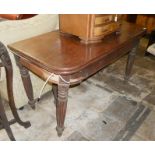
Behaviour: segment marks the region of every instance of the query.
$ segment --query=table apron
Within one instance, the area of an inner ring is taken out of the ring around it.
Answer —
[[[79,83],[88,78],[92,75],[99,71],[108,65],[112,64],[114,62],[124,55],[125,54],[127,54],[129,52],[138,44],[139,40],[135,42],[134,43],[132,42],[126,46],[123,47],[115,51],[110,54],[109,54],[106,56],[105,56],[99,60],[92,63],[88,66],[82,69],[78,72],[74,74],[68,75],[69,77],[70,75],[70,79],[75,79],[71,81],[75,81],[70,83],[73,84]]]

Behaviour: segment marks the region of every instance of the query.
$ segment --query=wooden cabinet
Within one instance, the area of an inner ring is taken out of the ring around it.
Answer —
[[[120,26],[120,15],[112,15],[94,14],[62,14],[60,15],[59,16],[59,22],[60,32],[64,33],[65,34],[69,34],[77,36],[81,39],[82,42],[87,43],[99,42],[104,36],[114,32],[118,31]]]
[[[155,15],[153,14],[131,14],[127,15],[127,14],[122,16],[125,18],[123,19],[129,22],[135,23],[140,26],[144,27],[148,30],[147,31],[148,34],[155,30]]]
[[[136,24],[147,28],[147,32],[150,33],[151,33],[151,31],[155,30],[155,15],[150,15],[152,14],[148,15],[137,15]]]

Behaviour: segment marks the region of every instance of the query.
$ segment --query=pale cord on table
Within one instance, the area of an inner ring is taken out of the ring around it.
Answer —
[[[50,78],[56,74],[52,73],[51,73],[46,80],[41,89],[39,94],[38,101],[40,100],[42,93],[46,85],[50,79]],[[67,84],[70,84],[70,82],[69,82],[64,79],[63,78],[61,75],[58,75],[61,80]]]

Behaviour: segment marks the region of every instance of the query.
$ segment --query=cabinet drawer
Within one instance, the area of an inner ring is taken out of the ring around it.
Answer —
[[[110,31],[111,33],[111,24],[106,25],[101,27],[95,27],[94,30],[94,36],[97,36],[109,33]]]
[[[109,22],[111,22],[113,19],[113,15],[102,15],[104,16],[99,16],[95,17],[95,25],[103,24]]]
[[[106,35],[107,34],[117,30],[119,27],[119,23],[110,23],[112,24],[108,24],[100,27],[95,27],[94,30],[94,36]]]

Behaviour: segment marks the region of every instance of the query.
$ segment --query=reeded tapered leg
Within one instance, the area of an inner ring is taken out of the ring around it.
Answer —
[[[0,100],[0,118],[2,125],[6,131],[10,139],[10,140],[15,141],[15,139],[13,135],[12,131],[10,127],[9,122],[5,113],[4,107],[3,106]]]
[[[15,106],[13,92],[13,73],[12,64],[10,58],[6,49],[4,45],[0,42],[0,58],[4,67],[5,67],[6,74],[7,86],[7,90],[9,101],[9,105],[13,114],[14,117],[18,123],[26,128],[27,128],[32,125],[30,123],[29,121],[25,122],[22,121],[19,116],[17,112],[17,110]]]
[[[17,65],[19,68],[23,84],[26,94],[29,100],[28,103],[31,107],[33,109],[35,109],[35,103],[36,101],[34,100],[33,89],[29,73],[27,69],[19,62],[19,57],[17,56],[15,56],[15,58]]]
[[[131,73],[134,62],[136,54],[137,46],[135,46],[129,53],[126,67],[125,75],[124,79],[126,80],[124,81],[128,81],[131,75]]]
[[[58,85],[58,97],[56,105],[56,110],[57,124],[57,128],[56,126],[57,133],[59,137],[62,135],[64,128],[64,124],[66,112],[67,104],[68,96],[69,84],[64,82],[61,79]]]
[[[52,90],[54,97],[54,104],[56,105],[58,98],[58,85],[56,84],[52,84]]]

